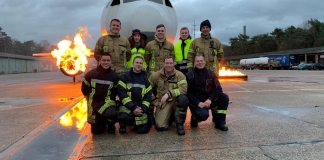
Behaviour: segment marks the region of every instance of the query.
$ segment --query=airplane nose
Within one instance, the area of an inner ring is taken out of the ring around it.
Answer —
[[[133,28],[137,28],[141,30],[143,32],[147,31],[151,31],[152,29],[153,28],[148,28],[154,26],[155,26],[164,22],[161,14],[156,8],[148,5],[144,5],[135,9],[131,19],[131,24]],[[147,19],[150,19],[150,24],[147,24]],[[152,30],[155,30],[155,27],[154,29]]]

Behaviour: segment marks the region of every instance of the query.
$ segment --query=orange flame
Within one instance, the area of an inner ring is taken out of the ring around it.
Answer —
[[[60,118],[60,123],[62,126],[69,127],[73,126],[75,122],[76,129],[82,130],[84,127],[87,120],[87,103],[86,99],[83,99],[61,117]]]
[[[242,75],[243,77],[244,74],[237,70],[225,69],[225,67],[222,67],[221,71],[220,69],[219,72],[219,76],[241,76]]]
[[[91,50],[82,42],[86,39],[83,38],[86,36],[91,38],[91,36],[88,32],[87,27],[79,27],[79,32],[75,35],[73,43],[73,45],[71,39],[70,41],[68,35],[65,40],[60,41],[58,44],[58,48],[51,52],[52,56],[57,59],[57,63],[55,64],[59,67],[58,68],[62,69],[71,75],[74,75],[81,71],[84,72],[88,63],[87,58],[88,57],[92,54]]]

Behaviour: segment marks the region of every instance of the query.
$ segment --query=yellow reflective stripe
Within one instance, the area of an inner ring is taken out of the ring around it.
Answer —
[[[186,80],[182,80],[177,83],[178,85],[185,84],[188,82]]]
[[[227,112],[227,110],[217,110],[217,113],[222,114],[226,114]]]
[[[135,117],[135,125],[141,125],[149,123],[148,122],[148,118],[147,114],[143,113],[142,116],[138,117]]]
[[[84,78],[83,81],[89,88],[90,86],[90,85],[88,81]]]
[[[222,53],[223,51],[223,49],[218,50],[219,53]]]
[[[125,97],[122,101],[123,105],[125,105],[130,102],[132,101],[128,96],[126,99]]]
[[[133,97],[131,95],[131,92],[127,92],[127,96],[129,97]]]
[[[122,112],[127,113],[128,114],[132,112],[127,108],[125,106],[121,106],[119,109],[119,113]]]
[[[146,88],[146,90],[145,94],[152,90],[152,86],[150,84],[148,88]]]
[[[190,68],[188,69],[193,68],[193,63],[189,62],[188,64],[187,62],[187,68]]]
[[[118,84],[124,88],[124,89],[128,89],[126,87],[126,84],[120,80],[119,79]]]
[[[150,103],[146,101],[142,101],[142,104],[146,106],[147,107],[149,107]]]
[[[105,104],[99,109],[98,113],[103,114],[104,111],[109,107],[113,105],[116,105],[115,101],[111,100],[105,100]]]
[[[179,89],[174,89],[175,95],[178,96],[180,95],[180,93]]]
[[[103,50],[104,52],[108,52],[108,46],[103,46]]]
[[[153,50],[152,52],[151,55],[152,53],[151,64],[150,71],[153,72],[154,72],[155,66],[155,55]]]
[[[216,69],[217,69],[217,59],[216,54],[214,57],[213,68]]]

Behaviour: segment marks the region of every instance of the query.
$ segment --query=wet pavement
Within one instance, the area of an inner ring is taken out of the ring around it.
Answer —
[[[29,90],[42,84],[48,85],[47,92],[60,88],[65,88],[69,93],[63,91],[64,96],[57,96],[60,94],[54,92],[48,95],[38,90],[33,90],[36,95],[32,96],[27,88],[23,89],[25,95],[15,90],[6,94],[6,98],[0,98],[0,116],[6,115],[5,122],[1,121],[1,127],[8,129],[9,136],[0,131],[0,141],[2,148],[0,159],[19,159],[23,157],[29,159],[125,159],[259,159],[263,160],[286,159],[323,159],[324,155],[324,103],[323,99],[324,91],[324,71],[271,71],[251,70],[253,71],[241,71],[249,76],[247,80],[227,80],[221,81],[224,92],[228,94],[232,103],[228,106],[227,123],[230,131],[224,132],[215,129],[210,116],[207,121],[201,122],[198,128],[190,128],[190,110],[184,127],[187,134],[179,137],[176,133],[175,123],[171,125],[167,131],[157,132],[153,127],[148,134],[136,134],[132,127],[127,127],[127,134],[118,134],[119,127],[116,123],[117,130],[115,135],[108,134],[96,135],[91,135],[89,125],[80,128],[76,126],[78,120],[76,112],[83,110],[71,108],[81,100],[80,84],[72,84],[68,78],[62,78],[39,80],[27,80],[27,84],[33,86]],[[50,118],[43,116],[36,118],[24,112],[22,108],[31,109],[31,114],[33,109],[41,109],[48,114],[46,105],[50,105],[57,109],[52,109]],[[4,80],[3,82],[19,88],[19,82]],[[25,123],[26,119],[20,120],[27,117],[33,120],[27,128]],[[6,141],[5,135],[17,141]],[[69,119],[73,120],[72,125],[66,125]],[[39,105],[39,108],[33,108],[31,104]],[[10,121],[16,121],[15,125],[9,125]],[[13,118],[15,114],[24,115]],[[24,99],[27,104],[21,104]],[[61,121],[65,116],[65,123]],[[16,130],[20,133],[11,132]],[[25,128],[23,132],[20,128]]]

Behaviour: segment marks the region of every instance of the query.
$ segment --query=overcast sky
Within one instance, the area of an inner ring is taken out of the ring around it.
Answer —
[[[243,26],[247,26],[247,35],[251,37],[260,34],[269,33],[273,31],[276,27],[285,29],[291,25],[298,27],[304,22],[313,18],[317,19],[322,22],[324,21],[324,0],[170,0],[176,11],[178,19],[178,27],[186,26],[190,28],[192,37],[193,37],[193,22],[196,21],[196,38],[200,36],[199,25],[204,19],[209,19],[211,23],[211,32],[212,36],[218,38],[223,44],[228,44],[229,38],[236,37],[243,32]],[[0,26],[9,36],[22,42],[32,40],[39,42],[42,40],[46,40],[55,45],[67,35],[73,37],[74,33],[78,32],[78,26],[87,26],[90,34],[92,35],[92,39],[87,39],[86,44],[93,50],[96,40],[101,36],[100,29],[100,20],[103,9],[109,0],[0,0]]]

